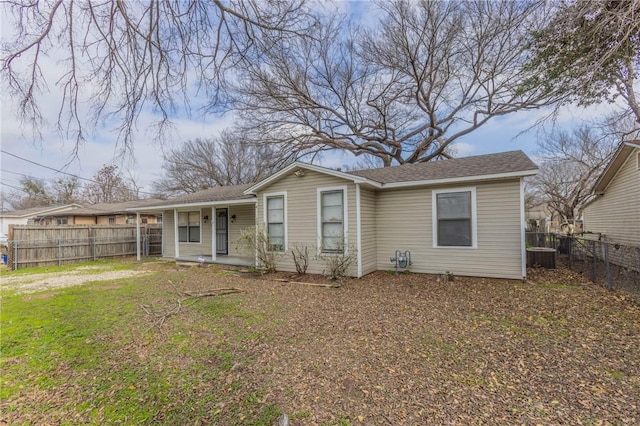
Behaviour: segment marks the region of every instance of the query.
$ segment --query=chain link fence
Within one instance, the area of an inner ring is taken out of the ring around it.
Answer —
[[[604,285],[608,288],[631,293],[637,297],[640,296],[640,247],[629,246],[610,242],[600,241],[597,234],[575,235],[565,235],[531,232],[526,235],[527,246],[553,248],[557,250],[557,257],[559,262],[573,270],[580,273],[592,281]]]

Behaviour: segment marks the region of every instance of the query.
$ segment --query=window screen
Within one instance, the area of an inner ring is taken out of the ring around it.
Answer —
[[[336,191],[327,191],[321,193],[321,220],[322,252],[342,252],[344,248],[344,209],[343,190]]]
[[[193,212],[182,212],[178,213],[178,242],[200,242],[200,212],[195,211]]]
[[[456,192],[452,193],[443,193],[437,194],[437,238],[438,246],[472,246],[472,223],[471,192]]]
[[[273,251],[284,251],[285,244],[284,219],[284,196],[267,197],[267,232],[269,249]]]

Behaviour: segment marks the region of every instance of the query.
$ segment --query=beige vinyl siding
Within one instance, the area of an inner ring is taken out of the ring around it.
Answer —
[[[202,255],[211,256],[212,250],[212,217],[210,208],[190,208],[192,209],[179,210],[178,213],[182,211],[187,212],[200,211],[201,238],[199,243],[195,243],[179,242],[179,253],[180,257],[185,256],[197,256]],[[203,218],[205,215],[209,217],[208,223],[204,223]]]
[[[172,258],[175,257],[175,241],[174,214],[174,210],[166,210],[163,212],[162,235],[162,240],[163,248],[162,253],[163,257],[168,257]]]
[[[335,177],[309,170],[305,170],[303,176],[299,177],[292,173],[263,189],[258,193],[257,222],[262,228],[266,228],[264,216],[264,194],[283,192],[287,192],[286,215],[287,239],[289,251],[296,243],[308,245],[311,260],[307,272],[312,273],[322,273],[325,267],[323,263],[313,258],[317,252],[318,234],[318,204],[317,200],[318,188],[341,186],[347,186],[346,196],[348,209],[345,230],[349,246],[355,248],[357,243],[356,222],[355,185],[351,182]],[[278,270],[296,272],[291,255],[288,251],[278,263]],[[354,262],[350,275],[357,275],[357,266]]]
[[[204,224],[202,219],[205,214],[211,218],[211,208],[199,209],[195,209],[183,210],[186,211],[199,211],[201,215],[200,217],[201,231],[201,239],[200,243],[179,243],[179,253],[180,257],[187,256],[195,256],[204,255],[211,256],[211,239],[212,231],[210,219],[207,224]],[[163,256],[168,257],[175,257],[174,244],[176,238],[174,224],[174,214],[173,210],[165,210],[163,224]]]
[[[376,238],[376,194],[374,191],[361,187],[360,193],[361,197],[361,229],[362,271],[363,275],[373,272],[377,269]]]
[[[604,240],[629,245],[640,246],[640,171],[638,170],[637,157],[639,150],[635,150],[627,159],[605,190],[604,194],[586,207],[583,212],[584,226],[585,231],[604,234]]]
[[[422,188],[377,192],[376,207],[377,268],[383,271],[393,266],[389,260],[396,250],[411,251],[413,264],[410,269],[415,272],[428,273],[443,273],[448,271],[456,275],[496,277],[518,279],[522,279],[521,246],[520,192],[520,180],[492,182],[443,187]],[[432,189],[453,189],[475,187],[477,207],[477,249],[469,248],[433,248],[432,213]]]
[[[229,218],[234,214],[237,216],[233,224],[230,219],[229,222],[229,255],[234,256],[249,257],[253,259],[254,255],[253,253],[249,254],[245,253],[241,250],[238,251],[237,242],[243,229],[251,227],[255,225],[255,204],[249,205],[234,205],[230,206],[228,212]]]

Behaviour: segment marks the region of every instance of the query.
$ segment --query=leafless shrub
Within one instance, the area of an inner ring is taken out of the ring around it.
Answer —
[[[276,272],[277,264],[284,256],[286,252],[274,251],[270,250],[268,237],[266,231],[261,227],[257,226],[253,226],[244,229],[240,232],[240,236],[236,242],[236,249],[251,256],[255,255],[259,268],[266,273]]]
[[[354,246],[350,246],[345,249],[344,247],[334,252],[325,252],[319,251],[315,258],[324,264],[323,274],[330,279],[333,280],[339,279],[346,276],[351,266],[355,264],[357,260],[357,250]]]
[[[292,257],[296,268],[297,273],[301,275],[305,274],[308,268],[309,262],[309,250],[307,245],[303,243],[295,243],[290,251]]]

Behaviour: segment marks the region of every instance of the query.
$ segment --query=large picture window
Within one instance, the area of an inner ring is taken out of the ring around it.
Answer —
[[[438,247],[476,247],[475,234],[475,220],[474,216],[475,204],[475,189],[468,190],[444,191],[434,191],[434,230],[435,234],[434,241],[434,245]]]
[[[191,212],[178,212],[178,226],[179,242],[193,242],[197,243],[200,242],[200,212],[196,211]]]
[[[344,233],[344,190],[332,190],[330,191],[324,191],[320,193],[321,213],[320,211],[321,233],[321,248],[322,252],[337,253],[343,252],[345,244]]]
[[[266,199],[266,210],[267,232],[269,250],[274,251],[285,251],[285,217],[284,206],[285,202],[283,194],[278,196],[268,196]]]

